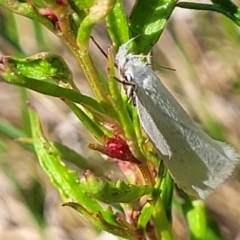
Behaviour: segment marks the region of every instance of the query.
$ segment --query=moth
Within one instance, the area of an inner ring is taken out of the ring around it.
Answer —
[[[178,186],[190,195],[204,199],[211,193],[231,175],[239,161],[239,156],[233,148],[225,143],[220,142],[213,139],[204,132],[190,117],[162,83],[153,70],[146,63],[142,61],[140,56],[128,52],[127,48],[128,42],[120,47],[115,59],[119,69],[120,75],[123,81],[126,81],[132,85],[135,98],[137,111],[143,128],[155,146],[158,154],[171,174]]]

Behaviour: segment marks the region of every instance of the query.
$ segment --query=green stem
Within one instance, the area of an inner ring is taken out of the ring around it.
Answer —
[[[116,4],[112,11],[106,18],[106,20],[108,31],[113,43],[114,49],[117,50],[121,45],[129,40],[129,30],[127,18],[123,8],[122,1],[123,0],[117,0]]]
[[[93,135],[97,140],[101,142],[103,138],[103,131],[101,130],[101,126],[98,122],[91,119],[90,118],[84,111],[71,101],[67,100],[68,99],[63,99],[63,100],[68,106],[75,114],[83,124]]]
[[[108,0],[106,1],[97,1],[95,5],[92,6],[89,10],[89,14],[85,17],[80,26],[78,30],[77,39],[77,45],[79,49],[77,57],[84,72],[85,73],[91,88],[93,92],[97,99],[101,102],[106,102],[106,92],[104,88],[103,84],[99,77],[95,67],[89,54],[89,41],[93,27],[102,19],[106,17],[108,13],[112,10],[117,0]]]
[[[153,186],[154,184],[154,180],[151,172],[150,171],[148,166],[147,163],[141,163],[143,164],[139,165],[138,166],[144,178],[145,182],[146,185]]]
[[[211,0],[212,3],[219,6],[227,12],[231,13],[233,15],[237,15],[239,19],[239,7],[230,0]]]
[[[185,202],[183,205],[184,214],[185,214],[189,228],[190,233],[191,237],[191,240],[204,240],[206,239],[207,225],[207,219],[205,205],[203,200],[196,200],[192,201],[186,194],[184,194],[184,198]]]
[[[162,180],[161,185],[161,192],[160,196],[162,200],[163,204],[166,214],[167,217],[170,222],[172,219],[172,201],[174,186],[174,181],[169,172],[169,170],[166,174],[165,178]]]
[[[220,6],[215,4],[205,4],[190,2],[180,2],[175,6],[182,8],[184,8],[194,10],[211,11],[220,13],[231,19],[231,20],[239,26],[240,26],[239,8],[236,8],[236,12],[234,14],[230,12],[227,11]]]
[[[160,197],[158,197],[158,198],[155,205],[152,216],[153,218],[154,223],[159,239],[164,240],[173,240],[173,234],[171,228],[171,226],[167,218],[163,204],[163,203]]]

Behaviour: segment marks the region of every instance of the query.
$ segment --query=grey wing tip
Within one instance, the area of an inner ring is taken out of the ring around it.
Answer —
[[[229,145],[228,144],[217,141],[217,143],[221,146],[223,153],[225,156],[226,160],[229,160],[227,167],[228,168],[225,167],[223,172],[219,173],[220,176],[215,176],[214,178],[204,182],[206,189],[198,188],[200,187],[192,186],[199,198],[200,197],[202,199],[206,199],[211,193],[228,179],[233,173],[237,166],[240,162],[239,155],[235,149]],[[216,180],[215,184],[212,183]]]
[[[223,148],[224,153],[228,159],[232,161],[236,166],[239,162],[239,155],[234,148],[229,145],[225,143],[221,143],[221,144]]]

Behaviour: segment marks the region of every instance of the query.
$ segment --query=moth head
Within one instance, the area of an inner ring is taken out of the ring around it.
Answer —
[[[135,67],[139,61],[139,57],[129,52],[130,46],[130,44],[134,39],[135,38],[131,39],[121,46],[120,47],[117,54],[116,55],[115,59],[118,66],[118,69],[121,77],[125,80],[131,83],[134,77],[135,69]]]

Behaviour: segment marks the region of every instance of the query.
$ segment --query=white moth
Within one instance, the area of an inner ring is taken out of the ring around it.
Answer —
[[[144,62],[142,62],[140,56],[128,53],[127,46],[128,42],[119,48],[116,58],[121,77],[125,80],[133,84],[133,89],[136,101],[136,106],[142,127],[154,144],[165,165],[169,170],[177,185],[189,194],[199,198],[205,198],[212,192],[231,175],[239,161],[238,155],[232,147],[224,143],[220,142],[214,140],[199,128],[165,87],[152,69]]]

